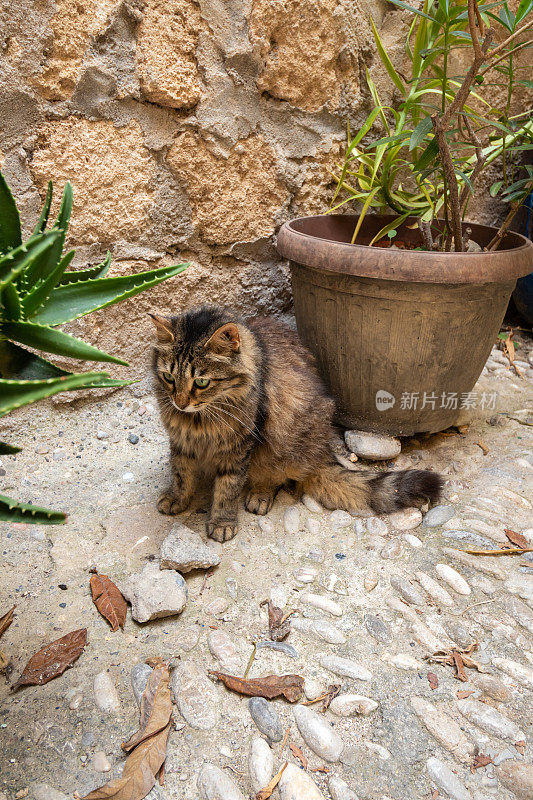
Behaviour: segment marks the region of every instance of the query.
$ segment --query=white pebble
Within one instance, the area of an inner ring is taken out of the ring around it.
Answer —
[[[388,532],[388,527],[385,521],[377,517],[369,517],[366,521],[366,528],[369,534],[374,535],[380,535],[384,534]]]
[[[95,751],[92,764],[95,771],[100,772],[107,772],[111,770],[111,765],[104,752],[102,751]]]
[[[288,534],[295,534],[299,531],[300,523],[300,514],[299,510],[297,506],[289,506],[285,511],[283,517],[283,522],[285,530]]]
[[[374,571],[370,571],[365,575],[364,582],[364,587],[366,591],[370,592],[375,588],[378,583],[378,574]]]
[[[464,785],[449,767],[441,761],[434,757],[430,757],[426,763],[429,776],[440,792],[442,792],[452,800],[471,800],[471,795]]]
[[[332,528],[337,529],[342,529],[350,526],[353,521],[353,517],[346,511],[338,509],[334,511],[330,514],[329,522]]]
[[[338,761],[344,748],[344,744],[340,736],[336,733],[325,719],[309,707],[301,705],[297,705],[293,711],[295,721],[302,736],[307,745],[312,749],[315,754],[329,762],[334,762]]]
[[[533,690],[533,669],[510,659],[497,657],[493,657],[492,662],[495,666],[507,674],[522,685]]]
[[[384,653],[381,660],[392,665],[405,670],[412,669],[417,670],[421,670],[424,668],[424,664],[408,653],[400,653],[395,655],[391,655],[388,653]]]
[[[318,519],[310,517],[306,521],[305,526],[308,531],[314,536],[318,536],[320,532],[320,523]]]
[[[318,619],[314,620],[308,619],[292,618],[291,628],[295,631],[305,634],[313,635],[326,642],[332,644],[342,644],[346,643],[346,638],[343,632],[327,621]]]
[[[501,557],[492,557],[488,556],[478,557],[456,550],[452,548],[444,547],[443,552],[450,557],[476,570],[501,580],[505,580],[507,573],[501,566]]]
[[[365,696],[354,694],[344,694],[336,697],[332,700],[329,707],[330,711],[338,716],[347,717],[356,714],[367,716],[377,709],[379,704],[374,700]]]
[[[340,605],[334,601],[326,597],[308,592],[302,592],[299,596],[299,602],[310,605],[326,612],[334,616],[342,617],[343,611]]]
[[[421,697],[411,696],[411,704],[418,717],[432,735],[444,748],[450,752],[460,761],[466,763],[470,763],[474,752],[474,747],[454,720],[428,701]]]
[[[458,709],[463,716],[484,731],[489,734],[508,741],[512,743],[525,739],[525,735],[515,723],[506,717],[496,709],[486,704],[470,698],[468,699],[458,700],[456,704]]]
[[[265,516],[260,516],[258,519],[258,524],[260,528],[264,533],[269,534],[273,533],[274,529],[274,525],[272,521],[269,517]]]
[[[204,763],[198,775],[197,782],[197,787],[203,800],[245,800],[243,795],[230,775],[211,763]]]
[[[410,530],[419,526],[422,521],[422,514],[418,508],[408,508],[403,510],[389,514],[386,519],[390,530]]]
[[[297,581],[301,583],[311,583],[315,581],[318,574],[318,572],[315,568],[309,567],[301,567],[294,571],[294,576]]]
[[[369,670],[350,659],[332,655],[324,655],[320,660],[320,664],[323,668],[328,670],[337,675],[365,681],[370,681],[372,678],[372,674]]]
[[[95,676],[93,684],[95,702],[100,711],[109,712],[118,710],[120,706],[120,702],[116,688],[108,672],[102,671]]]
[[[311,777],[305,772],[294,765],[289,763],[282,773],[279,784],[281,796],[281,800],[324,800],[324,797]]]
[[[305,493],[302,497],[302,502],[307,509],[312,513],[322,513],[323,509],[320,503],[310,496]]]
[[[305,678],[304,691],[305,695],[308,700],[315,700],[324,693],[324,689],[323,684],[319,681],[315,679],[311,678]]]
[[[357,795],[348,786],[345,781],[338,777],[330,774],[328,777],[328,788],[332,798],[332,800],[358,800]]]
[[[448,565],[443,563],[438,563],[435,567],[436,571],[442,579],[446,581],[457,593],[466,596],[471,594],[471,589],[467,582],[458,572]]]
[[[257,793],[267,785],[272,777],[274,761],[272,750],[264,738],[257,737],[252,740],[249,757],[248,764],[250,779],[253,791]]]
[[[363,741],[365,746],[370,752],[375,754],[382,760],[388,760],[391,756],[390,752],[384,747],[376,743],[366,740]]]
[[[438,582],[422,571],[418,571],[415,573],[418,581],[421,585],[434,601],[441,605],[448,606],[454,606],[454,601],[452,597],[445,588],[441,586]]]
[[[407,542],[411,547],[415,548],[419,548],[423,546],[423,542],[416,536],[412,534],[408,533],[404,533],[402,536],[403,540]]]

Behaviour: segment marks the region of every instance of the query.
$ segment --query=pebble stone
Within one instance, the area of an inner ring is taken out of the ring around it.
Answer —
[[[232,674],[238,674],[242,669],[242,659],[235,644],[225,631],[219,629],[217,630],[211,630],[208,635],[207,640],[208,647],[210,652],[219,662],[222,671]]]
[[[455,508],[450,505],[437,505],[430,509],[425,515],[422,523],[423,527],[431,528],[440,526],[452,519],[455,515]]]
[[[279,784],[281,800],[324,800],[324,797],[310,775],[297,767],[293,764],[289,763],[283,772],[281,776]],[[228,800],[233,800],[233,798],[228,798]]]
[[[385,643],[390,641],[392,637],[390,626],[378,616],[371,614],[366,614],[364,618],[364,623],[367,630],[377,641]]]
[[[454,600],[447,590],[423,571],[417,571],[415,574],[418,581],[423,588],[437,604],[449,607],[454,606]]]
[[[471,589],[466,580],[454,569],[448,565],[443,563],[437,563],[435,569],[439,576],[456,592],[461,595],[467,596],[471,594]]]
[[[499,765],[496,770],[497,775],[500,781],[520,800],[530,800],[533,795],[533,764],[513,760],[508,760]]]
[[[527,688],[533,689],[533,668],[521,664],[510,659],[498,657],[493,657],[492,662],[496,667]]]
[[[340,617],[343,613],[341,606],[330,598],[315,594],[306,592],[302,592],[299,596],[299,601],[304,604],[310,605],[328,613],[334,616]]]
[[[132,604],[132,617],[138,622],[143,623],[154,619],[176,615],[182,613],[187,601],[187,588],[183,577],[173,570],[160,570],[158,562],[148,562],[140,573],[132,575],[120,584],[119,588],[126,599]]]
[[[320,523],[318,519],[310,517],[305,521],[305,526],[309,533],[310,533],[314,536],[318,536],[320,532]]]
[[[355,792],[351,790],[346,782],[339,777],[331,774],[328,777],[328,788],[332,798],[332,800],[359,800],[359,799]]]
[[[171,687],[173,698],[184,720],[195,729],[206,730],[212,729],[218,721],[220,713],[218,696],[215,688],[204,672],[196,664],[183,662],[171,673]]]
[[[371,517],[366,520],[366,527],[369,534],[374,535],[380,535],[384,534],[388,532],[388,527],[386,522],[378,517]]]
[[[411,696],[410,700],[412,707],[419,719],[437,741],[460,761],[466,763],[470,763],[474,752],[474,746],[467,738],[459,726],[453,719],[424,698],[417,696]]]
[[[381,745],[372,741],[364,740],[363,744],[370,752],[375,754],[379,758],[384,761],[390,759],[391,755],[387,749]]]
[[[353,694],[340,694],[331,701],[329,708],[332,712],[338,716],[345,717],[352,716],[356,714],[364,716],[367,716],[377,709],[379,705],[377,701],[361,695]]]
[[[477,674],[471,679],[475,686],[482,691],[484,695],[488,696],[500,702],[509,702],[513,697],[514,693],[508,686],[496,677],[492,675],[482,674]]]
[[[102,671],[95,676],[93,683],[93,687],[95,702],[99,710],[107,713],[117,711],[120,707],[120,702],[118,694],[114,684],[108,672]]]
[[[346,528],[350,526],[354,521],[352,516],[346,511],[338,509],[338,510],[333,511],[330,515],[329,521],[332,528],[336,530]]]
[[[301,705],[297,705],[293,710],[294,718],[301,735],[306,743],[313,751],[318,756],[328,762],[333,763],[339,760],[344,744],[342,739],[332,728],[325,719],[309,707]]]
[[[426,763],[429,776],[440,792],[442,792],[452,800],[471,800],[471,794],[460,780],[448,766],[438,759],[434,757],[430,757]]]
[[[474,569],[501,580],[505,580],[507,576],[507,572],[501,565],[501,557],[477,557],[452,548],[444,547],[443,552],[450,557]]]
[[[160,554],[160,568],[176,570],[182,573],[187,573],[194,569],[207,569],[216,566],[220,563],[220,557],[213,547],[204,543],[199,534],[182,524],[178,523],[173,526],[170,532],[161,545]]]
[[[202,800],[245,800],[244,796],[231,776],[213,764],[207,763],[202,766],[197,778],[197,787],[200,793]]]
[[[393,459],[401,453],[401,444],[400,440],[389,436],[361,431],[349,430],[344,435],[346,444],[351,451],[361,458],[369,460],[386,460]]]
[[[390,583],[393,589],[395,589],[402,597],[405,601],[413,605],[421,606],[426,604],[423,596],[416,587],[415,587],[406,580],[394,574],[390,579]]]
[[[66,794],[65,794],[44,783],[31,784],[32,800],[69,800]]]
[[[400,530],[398,531],[410,530],[418,527],[422,521],[422,514],[420,510],[416,508],[407,508],[400,511],[395,512],[387,516],[388,525],[390,530]]]
[[[419,538],[413,534],[407,533],[402,534],[402,539],[408,543],[411,547],[415,548],[419,548],[423,546],[423,542]]]
[[[260,528],[264,533],[269,534],[273,533],[274,529],[274,523],[269,517],[265,516],[258,517],[258,524]]]
[[[274,758],[272,750],[266,741],[262,737],[257,737],[252,740],[248,762],[248,766],[251,784],[253,791],[257,793],[268,784],[272,776],[274,764]]]
[[[393,655],[386,653],[382,656],[382,660],[395,666],[401,669],[407,670],[411,669],[416,670],[420,670],[424,668],[424,664],[413,656],[407,653],[400,653]]]
[[[342,644],[346,643],[346,638],[342,631],[337,628],[327,620],[315,619],[317,620],[310,619],[292,618],[291,625],[292,630],[296,631],[305,635],[313,635],[326,642],[332,644]]]
[[[256,641],[256,648],[259,649],[264,648],[274,650],[282,653],[286,655],[291,658],[295,659],[299,657],[298,651],[291,645],[285,642],[278,642],[267,640],[262,641]]]
[[[321,657],[320,664],[323,668],[328,670],[341,677],[346,677],[359,680],[368,681],[372,680],[372,674],[369,670],[350,659],[345,658],[333,655],[326,655]]]
[[[380,552],[380,556],[385,559],[391,559],[398,558],[402,553],[402,546],[401,542],[398,538],[394,538],[389,541],[381,548]]]
[[[513,743],[525,739],[525,735],[515,723],[509,719],[496,709],[486,704],[470,698],[457,701],[456,705],[461,714],[478,727],[489,734]]]
[[[322,513],[323,509],[320,503],[310,496],[305,493],[302,497],[302,502],[307,509],[312,513]]]
[[[309,567],[302,567],[294,571],[294,576],[297,581],[301,583],[311,583],[315,581],[318,574],[318,572],[315,568]]]
[[[305,695],[308,700],[314,700],[320,696],[324,693],[324,688],[323,684],[319,681],[313,678],[307,677],[304,684],[304,691]]]
[[[285,530],[288,534],[295,534],[299,531],[300,523],[300,514],[299,510],[297,506],[291,506],[285,510],[283,517],[283,522]]]
[[[140,707],[141,698],[146,688],[147,683],[152,670],[150,666],[143,662],[141,662],[134,665],[131,670],[131,682],[134,695],[137,705]]]
[[[259,731],[269,738],[273,742],[277,742],[281,741],[283,734],[283,730],[279,716],[272,702],[260,697],[253,697],[248,700],[248,708],[251,716]]]
[[[95,751],[93,758],[93,769],[97,772],[107,772],[111,770],[111,765],[106,755],[103,751]]]

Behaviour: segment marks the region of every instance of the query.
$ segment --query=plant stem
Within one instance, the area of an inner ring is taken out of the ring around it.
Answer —
[[[474,130],[468,115],[463,113],[458,117],[464,120],[470,138],[474,146],[477,160],[476,164],[470,176],[470,181],[473,186],[477,178],[485,165],[486,157],[483,151],[481,143]],[[464,214],[465,207],[469,197],[470,191],[469,187],[465,184],[461,192],[459,200],[461,215]]]
[[[446,129],[443,123],[444,118],[435,113],[431,117],[433,127],[442,161],[444,173],[448,186],[451,216],[451,228],[456,252],[463,252],[461,216],[459,200],[458,183],[455,173],[455,169],[446,138]]]
[[[519,203],[511,203],[511,208],[506,218],[492,239],[487,246],[487,251],[493,251],[497,250],[503,238],[507,232],[513,219],[521,206],[523,201]]]

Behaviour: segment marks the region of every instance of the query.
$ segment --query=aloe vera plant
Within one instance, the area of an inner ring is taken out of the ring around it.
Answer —
[[[73,196],[70,183],[66,184],[57,218],[52,226],[48,227],[53,188],[50,181],[41,215],[30,237],[23,243],[18,209],[4,177],[0,171],[0,418],[15,409],[64,391],[126,386],[134,381],[114,379],[106,372],[96,371],[72,374],[32,350],[80,359],[128,365],[124,361],[62,331],[60,325],[133,296],[183,271],[189,264],[168,266],[126,276],[105,277],[111,261],[109,252],[101,264],[84,270],[69,270],[75,250],[62,254],[71,213]],[[65,513],[36,507],[0,495],[0,521],[20,521],[52,524],[66,522]],[[13,454],[21,449],[13,445],[0,442],[0,454]]]
[[[415,8],[400,0],[390,0],[393,4],[411,13],[413,18],[406,42],[408,74],[395,68],[373,22],[371,22],[379,56],[400,100],[394,107],[384,105],[368,70],[365,76],[374,107],[361,127],[353,136],[348,126],[348,140],[344,160],[334,175],[337,187],[330,211],[335,211],[347,203],[361,203],[360,218],[351,241],[355,241],[368,209],[391,210],[398,216],[379,231],[370,244],[389,234],[409,217],[416,217],[425,249],[464,250],[462,225],[481,173],[497,159],[502,159],[502,180],[492,185],[491,194],[510,204],[510,214],[487,249],[496,249],[514,215],[533,188],[533,169],[520,159],[525,150],[533,150],[533,115],[530,110],[513,116],[510,112],[513,94],[519,85],[533,88],[533,82],[524,78],[525,67],[518,63],[518,53],[533,44],[523,38],[532,26],[533,0],[521,0],[514,14],[506,0],[479,4],[474,0],[426,0],[421,8]],[[453,57],[459,50],[470,55],[470,67],[464,75],[452,72]],[[494,108],[485,89],[492,87],[505,88],[503,108]],[[444,218],[443,230],[433,226],[439,216]],[[503,31],[499,45],[494,42],[496,29]],[[378,124],[382,135],[375,135]]]

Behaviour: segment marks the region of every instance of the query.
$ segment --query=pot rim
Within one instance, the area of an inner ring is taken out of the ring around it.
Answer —
[[[332,273],[387,280],[447,284],[463,284],[508,283],[528,274],[533,270],[533,243],[523,235],[513,232],[508,232],[505,239],[517,242],[515,247],[488,252],[461,253],[433,251],[397,250],[371,247],[346,241],[346,233],[355,226],[358,215],[323,214],[296,218],[283,224],[278,234],[277,250],[282,257],[317,270]],[[475,223],[463,223],[463,227],[472,229],[473,238],[487,244],[498,229]],[[378,231],[386,222],[396,219],[393,215],[372,215],[366,217],[361,230],[370,225]],[[415,235],[406,227],[417,220],[411,216],[398,228],[410,235]],[[309,231],[315,227],[330,235],[315,235]]]

